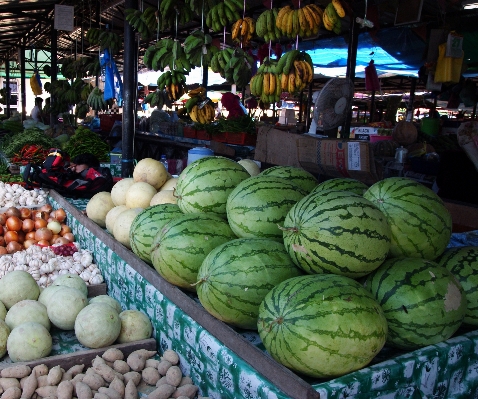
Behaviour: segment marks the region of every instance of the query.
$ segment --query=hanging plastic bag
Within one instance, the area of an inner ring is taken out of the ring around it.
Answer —
[[[122,97],[123,87],[120,75],[115,62],[111,57],[109,53],[108,49],[104,49],[100,56],[100,64],[103,70],[104,67],[105,78],[104,97],[105,102],[106,101],[113,98],[117,99],[117,103],[120,107],[122,104]]]
[[[458,83],[460,80],[463,61],[463,50],[461,58],[446,57],[446,50],[447,44],[446,42],[439,45],[439,54],[436,67],[434,78],[435,83],[447,83],[445,82]]]
[[[378,78],[377,72],[373,60],[371,60],[368,65],[365,69],[365,89],[369,91],[380,91],[381,87],[380,86],[380,82]]]

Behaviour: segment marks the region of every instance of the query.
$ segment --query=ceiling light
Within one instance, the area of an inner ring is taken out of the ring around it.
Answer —
[[[478,7],[478,2],[472,0],[462,1],[462,5],[465,10],[473,9],[477,9]]]

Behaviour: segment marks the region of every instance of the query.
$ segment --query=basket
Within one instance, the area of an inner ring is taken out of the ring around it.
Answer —
[[[188,138],[193,138],[193,139],[197,138],[196,129],[193,127],[188,126],[184,126],[183,131],[183,137]]]
[[[256,135],[248,134],[244,132],[226,132],[226,142],[231,144],[246,145],[254,146],[256,145],[257,137]]]
[[[200,140],[211,140],[211,135],[205,130],[196,130],[196,138]]]

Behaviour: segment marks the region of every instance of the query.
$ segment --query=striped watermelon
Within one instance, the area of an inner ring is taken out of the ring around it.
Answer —
[[[382,348],[386,340],[387,330],[387,323],[382,310],[372,295],[357,282],[344,276],[328,274],[295,277],[280,283],[267,294],[259,309],[258,332],[267,351],[280,363],[293,370],[311,377],[327,378],[336,377],[359,369],[367,365]]]
[[[336,190],[349,191],[359,195],[363,195],[368,188],[366,184],[358,180],[350,178],[334,178],[325,181],[319,184],[313,189],[311,193],[314,193],[320,191],[332,190]]]
[[[464,319],[464,323],[471,326],[478,326],[478,247],[469,246],[457,247],[447,249],[436,261],[440,266],[443,266],[451,272],[458,280],[461,284],[467,297],[468,307]]]
[[[234,234],[225,220],[214,214],[196,213],[198,214],[185,214],[171,219],[156,235],[153,240],[151,255],[152,264],[159,274],[170,283],[190,291],[195,291],[196,287],[190,285],[197,282],[197,274],[201,264],[211,250],[228,241],[237,238]]]
[[[315,186],[316,186],[318,182],[316,178],[312,174],[301,168],[290,166],[273,166],[261,172],[258,176],[271,176],[283,178],[287,179],[289,181],[293,182],[304,190],[309,194]]]
[[[227,198],[231,191],[242,181],[250,177],[249,173],[238,163],[228,158],[216,156],[211,156],[198,159],[187,166],[179,176],[176,187],[177,203],[183,213],[212,213],[226,219],[226,204]]]
[[[146,208],[135,217],[131,226],[129,235],[131,248],[134,253],[143,260],[150,264],[152,263],[150,258],[152,241],[154,237],[161,228],[172,218],[183,214],[176,204],[161,204]]]
[[[386,259],[390,246],[390,229],[382,212],[373,204],[359,195],[346,191],[326,191],[310,194],[293,206],[284,221],[283,242],[295,264],[310,274],[319,273],[332,273],[357,278],[365,275],[376,269]]]
[[[411,179],[399,177],[394,177],[385,179],[374,184],[364,193],[364,197],[376,204],[385,215],[391,228],[391,240],[390,257],[414,257],[432,260],[442,254],[449,242],[452,231],[452,219],[450,214],[443,202],[431,189]]]
[[[244,329],[257,329],[257,319],[259,306],[267,293],[275,286],[286,279],[298,276],[302,274],[301,270],[295,266],[282,244],[268,239],[248,238],[243,238],[230,241],[215,248],[209,253],[199,269],[198,276],[197,294],[201,303],[207,311],[217,318],[225,322]]]
[[[308,193],[294,183],[282,178],[270,176],[261,176],[259,175],[243,181],[232,191],[227,200],[226,210],[229,224],[236,235],[243,238],[267,238],[282,242],[282,232],[277,225],[282,223],[287,213],[294,204],[305,196]]]
[[[464,318],[467,307],[466,296],[462,287],[453,275],[445,268],[432,261],[418,258],[392,258],[383,263],[380,267],[366,278],[364,285],[378,301],[381,306],[388,321],[389,331],[386,344],[406,350],[411,350],[446,340],[458,329]]]

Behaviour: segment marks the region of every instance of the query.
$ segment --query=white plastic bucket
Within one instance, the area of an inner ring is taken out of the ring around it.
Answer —
[[[197,147],[190,149],[188,152],[188,156],[187,163],[188,165],[193,162],[201,158],[214,155],[214,153],[211,149],[204,147]]]

